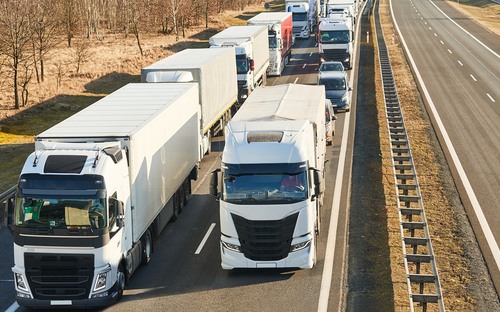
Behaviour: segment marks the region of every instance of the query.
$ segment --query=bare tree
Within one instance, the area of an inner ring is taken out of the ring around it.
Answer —
[[[142,0],[129,0],[127,8],[129,12],[128,16],[129,18],[129,27],[136,39],[137,44],[142,57],[143,55],[143,51],[140,40],[140,30],[142,23],[142,18],[148,15],[144,13],[146,11]]]
[[[71,47],[72,40],[75,35],[78,25],[79,18],[78,11],[78,0],[62,0],[56,1],[57,7],[57,11],[66,33],[66,38],[68,47]]]
[[[88,61],[92,55],[88,42],[80,41],[79,40],[73,50],[73,55],[76,74],[77,76],[80,72],[80,71],[82,64]]]
[[[172,19],[174,30],[175,35],[177,41],[179,38],[179,13],[182,9],[187,3],[187,0],[169,0],[168,2],[169,14]]]
[[[58,37],[57,36],[60,24],[55,13],[54,15],[55,9],[54,1],[50,0],[38,0],[38,2],[34,8],[34,12],[31,23],[33,32],[33,52],[34,66],[37,82],[44,81],[44,74],[45,70],[44,67],[45,57],[48,52],[59,43]],[[38,63],[40,67],[40,71],[38,71]]]
[[[30,56],[30,46],[32,34],[29,16],[33,13],[29,10],[32,8],[30,0],[1,0],[0,4],[0,52],[6,56],[7,62],[13,73],[14,108],[20,109],[19,88],[18,90],[19,82],[18,80],[20,67]]]

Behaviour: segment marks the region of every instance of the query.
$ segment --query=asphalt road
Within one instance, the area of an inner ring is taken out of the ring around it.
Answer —
[[[346,118],[355,118],[350,114],[339,114],[336,123],[336,135],[332,146],[327,147],[326,193],[321,213],[322,225],[319,240],[317,265],[312,270],[242,270],[224,271],[220,265],[219,238],[220,234],[218,202],[208,193],[209,173],[219,166],[223,142],[215,142],[211,153],[202,160],[199,179],[193,183],[193,194],[178,220],[168,225],[155,243],[153,256],[149,265],[140,267],[132,277],[120,302],[106,309],[110,311],[236,311],[281,311],[317,311],[319,306],[335,310],[341,309],[344,293],[346,241],[349,177],[351,170],[342,170],[337,178],[337,172],[341,150],[352,152],[352,147],[346,148],[348,139],[352,141],[352,137],[343,136]],[[290,83],[316,84],[318,60],[314,37],[307,40],[297,40],[291,62],[281,77],[268,77],[267,85]],[[12,245],[10,234],[6,232],[4,243],[6,252],[2,254],[2,267],[6,269],[0,276],[1,286],[5,291],[0,294],[0,310],[28,311],[14,303],[14,290],[10,268],[13,264]],[[337,203],[341,208],[335,208],[333,226],[339,230],[329,234],[334,192],[339,192]],[[348,155],[345,163],[348,169],[352,157]],[[344,188],[334,190],[337,182]],[[327,253],[327,240],[332,251]],[[355,113],[355,104],[350,111]],[[325,257],[329,258],[325,266]]]
[[[399,28],[402,40],[412,57],[414,70],[418,73],[420,88],[446,155],[465,206],[497,289],[500,289],[500,252],[499,248],[500,236],[500,198],[498,194],[500,181],[500,38],[481,27],[446,4],[446,1],[391,1],[395,21]]]

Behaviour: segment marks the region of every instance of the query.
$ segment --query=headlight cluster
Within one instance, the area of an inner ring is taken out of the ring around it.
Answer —
[[[237,252],[241,252],[241,247],[238,245],[229,243],[221,240],[221,244],[227,249]]]
[[[108,276],[111,271],[111,266],[108,264],[105,269],[98,273],[96,279],[93,289],[93,293],[91,297],[94,298],[100,298],[108,296],[108,291],[99,292],[106,288],[107,284],[107,280]]]
[[[19,290],[16,293],[17,297],[28,299],[32,298],[29,292],[28,286],[23,274],[19,273],[14,273],[15,277],[16,288]]]
[[[349,100],[347,92],[341,99],[340,102],[340,104],[345,105],[349,103]]]
[[[306,248],[310,246],[311,241],[309,240],[307,241],[291,245],[290,250],[290,252],[298,251]]]

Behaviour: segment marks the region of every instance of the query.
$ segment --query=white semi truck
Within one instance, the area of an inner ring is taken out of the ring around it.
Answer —
[[[200,136],[202,137],[200,149],[200,158],[210,150],[212,137],[221,135],[226,124],[236,112],[238,105],[238,88],[235,51],[233,47],[217,49],[204,48],[196,49],[186,49],[169,56],[141,69],[141,82],[160,83],[197,82],[201,115],[200,120]]]
[[[321,18],[318,27],[318,37],[317,35],[319,54],[319,59],[320,63],[324,61],[341,61],[346,69],[352,69],[352,55],[354,47],[354,34],[352,26],[352,22],[350,18],[345,19],[343,18]]]
[[[297,38],[308,39],[310,36],[312,31],[311,27],[312,27],[310,19],[310,5],[308,0],[285,0],[285,12],[292,12],[293,28],[293,35]]]
[[[267,26],[232,26],[225,29],[209,38],[209,43],[211,48],[229,47],[234,47],[236,56],[236,66],[238,86],[238,101],[241,105],[255,88],[266,84],[267,72],[269,64],[269,55],[268,32]]]
[[[162,84],[128,84],[35,137],[35,151],[28,157],[20,175],[15,203],[15,219],[13,227],[14,253],[14,277],[17,302],[22,306],[47,309],[63,308],[68,309],[106,306],[120,299],[127,281],[140,264],[149,262],[153,248],[153,238],[160,233],[172,217],[176,217],[187,200],[190,192],[190,181],[198,176],[199,115],[198,86],[194,83],[164,85]]]
[[[288,12],[262,12],[246,21],[248,25],[264,25],[268,27],[269,47],[269,62],[268,73],[269,75],[280,76],[285,67],[286,64],[290,62],[292,51],[292,46],[294,39],[292,31],[292,14]]]
[[[220,168],[212,173],[210,193],[220,199],[220,212],[221,232],[220,241],[221,265],[223,269],[246,268],[312,268],[316,261],[317,236],[320,229],[320,211],[324,190],[324,166],[326,146],[325,137],[325,92],[323,86],[286,84],[276,86],[259,88],[254,91],[226,128],[226,139]]]

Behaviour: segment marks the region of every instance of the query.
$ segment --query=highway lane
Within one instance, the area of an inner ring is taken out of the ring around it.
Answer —
[[[153,258],[149,265],[140,267],[131,279],[120,302],[105,310],[114,311],[211,310],[225,311],[244,310],[276,311],[285,309],[292,311],[312,311],[318,308],[322,287],[324,265],[337,168],[345,118],[348,114],[339,114],[336,126],[336,135],[332,146],[327,146],[326,185],[325,201],[322,210],[322,232],[318,240],[318,264],[311,270],[243,270],[225,271],[220,268],[219,239],[220,234],[218,202],[208,194],[209,175],[211,171],[219,166],[223,142],[214,142],[212,152],[203,159],[200,169],[200,180],[193,182],[193,195],[177,221],[168,225],[159,238],[155,241]],[[267,85],[287,83],[316,84],[318,63],[314,39],[297,41],[291,63],[281,77],[269,77]],[[335,268],[331,282],[332,286],[325,289],[333,309],[337,311],[342,303],[342,295],[345,261],[346,204],[342,203],[343,210],[340,214],[339,234],[335,251]],[[9,311],[29,311],[14,303]],[[5,301],[12,303],[13,299],[11,294]],[[1,310],[6,310],[9,305],[2,305]],[[344,179],[345,189],[349,179]],[[5,278],[12,278],[9,271]],[[342,200],[347,201],[347,196],[343,195]],[[11,288],[13,293],[12,281],[8,283]],[[8,249],[12,258],[12,249]]]
[[[457,158],[451,165],[463,200],[468,208],[468,213],[498,290],[500,283],[500,254],[498,246],[500,238],[500,199],[497,195],[500,184],[500,109],[500,38],[492,33],[480,27],[442,1],[417,0],[413,1],[391,1],[392,11],[401,36],[414,62],[414,66],[420,77],[420,83],[429,108],[436,107],[432,118],[437,129],[440,120],[444,129],[439,131],[442,144],[450,159],[456,151]],[[449,143],[444,146],[444,142],[449,136]],[[463,172],[458,179],[462,167]]]
[[[250,310],[277,311],[285,309],[293,311],[312,311],[317,309],[321,286],[328,227],[330,219],[334,183],[333,179],[337,169],[334,159],[338,157],[343,121],[339,118],[337,126],[337,134],[333,145],[328,147],[327,186],[325,201],[322,211],[322,233],[319,238],[318,265],[311,270],[241,270],[225,271],[220,268],[219,241],[220,230],[219,225],[218,202],[208,194],[209,172],[219,166],[220,152],[213,152],[203,160],[200,177],[208,177],[193,184],[196,191],[179,220],[169,226],[156,245],[156,251],[151,264],[143,268],[132,278],[122,301],[106,310],[113,311],[135,311],[140,307],[144,310],[168,309],[173,310],[198,310],[241,311]],[[317,56],[313,39],[297,41],[291,63],[286,69],[283,76],[269,78],[266,84],[271,85],[286,83],[316,84]],[[195,254],[211,225],[215,224],[199,254]],[[343,261],[344,257],[338,256],[339,262]]]
[[[318,244],[318,264],[311,270],[241,270],[225,271],[220,268],[219,239],[220,234],[218,202],[208,194],[209,173],[219,166],[223,141],[214,142],[212,152],[203,159],[200,168],[200,180],[193,182],[193,195],[177,221],[168,225],[159,238],[155,241],[153,258],[149,265],[140,267],[131,279],[120,302],[106,309],[110,311],[163,310],[252,310],[275,311],[281,310],[302,311],[311,311],[319,309],[340,310],[345,300],[347,221],[347,214],[349,195],[350,170],[338,167],[340,162],[350,169],[352,156],[352,137],[343,136],[345,131],[354,132],[355,106],[352,102],[351,113],[337,115],[336,132],[332,146],[327,146],[326,183],[325,198],[321,213],[322,224]],[[297,40],[290,63],[281,77],[268,77],[267,85],[290,83],[317,84],[318,59],[316,43],[313,36],[310,40]],[[331,224],[331,220],[334,192],[336,192],[336,210]],[[28,311],[14,304],[11,311]],[[325,264],[325,257],[329,258],[329,263]],[[328,233],[332,224],[334,231]],[[347,156],[340,155],[342,149]],[[337,182],[341,188],[336,189]]]

